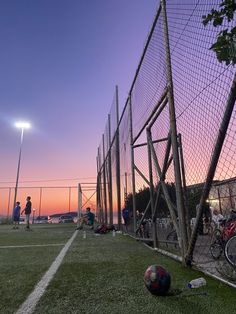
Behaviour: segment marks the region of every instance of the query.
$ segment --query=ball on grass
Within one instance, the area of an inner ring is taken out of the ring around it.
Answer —
[[[149,291],[150,292],[155,295],[165,295],[168,291],[170,287],[171,283],[171,278],[169,273],[162,266],[156,265],[150,265],[145,272],[144,277],[144,282],[146,287]]]

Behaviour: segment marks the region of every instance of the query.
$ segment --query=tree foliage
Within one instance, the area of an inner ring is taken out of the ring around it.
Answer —
[[[135,195],[136,209],[140,212],[144,212],[150,200],[150,191],[149,187],[145,187],[136,192]],[[169,214],[169,210],[163,195],[159,198],[159,200],[157,206],[157,217],[167,217]],[[166,183],[166,186],[171,200],[173,204],[176,204],[176,196],[175,185],[172,183]],[[125,201],[125,206],[129,208],[132,213],[133,210],[132,193],[127,196],[127,197]],[[147,216],[147,217],[151,217],[151,209],[149,206],[149,210]],[[156,199],[156,194],[157,188],[155,188],[154,195],[154,199]]]
[[[216,52],[218,62],[225,62],[227,65],[236,63],[236,27],[232,27],[231,29],[224,29],[218,33],[216,42],[209,48]],[[226,20],[229,22],[233,20],[236,9],[236,5],[235,0],[225,0],[219,4],[220,9],[218,10],[212,9],[210,13],[202,17],[204,26],[211,22],[212,22],[214,27],[221,26],[224,20]]]

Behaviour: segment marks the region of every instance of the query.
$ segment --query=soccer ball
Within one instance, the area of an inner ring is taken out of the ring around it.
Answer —
[[[144,277],[144,282],[146,287],[149,291],[150,292],[155,295],[163,295],[167,293],[170,287],[171,282],[171,278],[169,273],[161,266],[157,265],[150,265],[145,272]]]

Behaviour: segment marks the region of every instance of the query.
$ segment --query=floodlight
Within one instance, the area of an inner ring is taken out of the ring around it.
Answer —
[[[29,122],[25,122],[21,121],[22,122],[17,122],[15,123],[15,127],[23,129],[29,129],[31,126]]]

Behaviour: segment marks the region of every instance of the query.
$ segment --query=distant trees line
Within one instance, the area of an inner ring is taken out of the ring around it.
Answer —
[[[202,189],[202,185],[196,189],[188,188],[186,192],[186,206],[188,210],[190,218],[196,217],[196,207],[198,203],[199,205]],[[144,187],[139,189],[135,194],[136,209],[140,212],[144,212],[150,200],[150,187]],[[165,198],[162,193],[157,204],[157,218],[161,218],[169,216],[169,209],[166,202]],[[174,183],[165,183],[172,203],[176,206],[176,191]],[[133,197],[132,193],[127,195],[125,202],[125,206],[129,208],[132,214],[133,210],[133,201],[132,197]],[[149,205],[149,209],[146,217],[151,217],[151,208]],[[154,190],[154,199],[156,199],[157,193],[157,185]],[[177,211],[176,214],[177,216]]]

